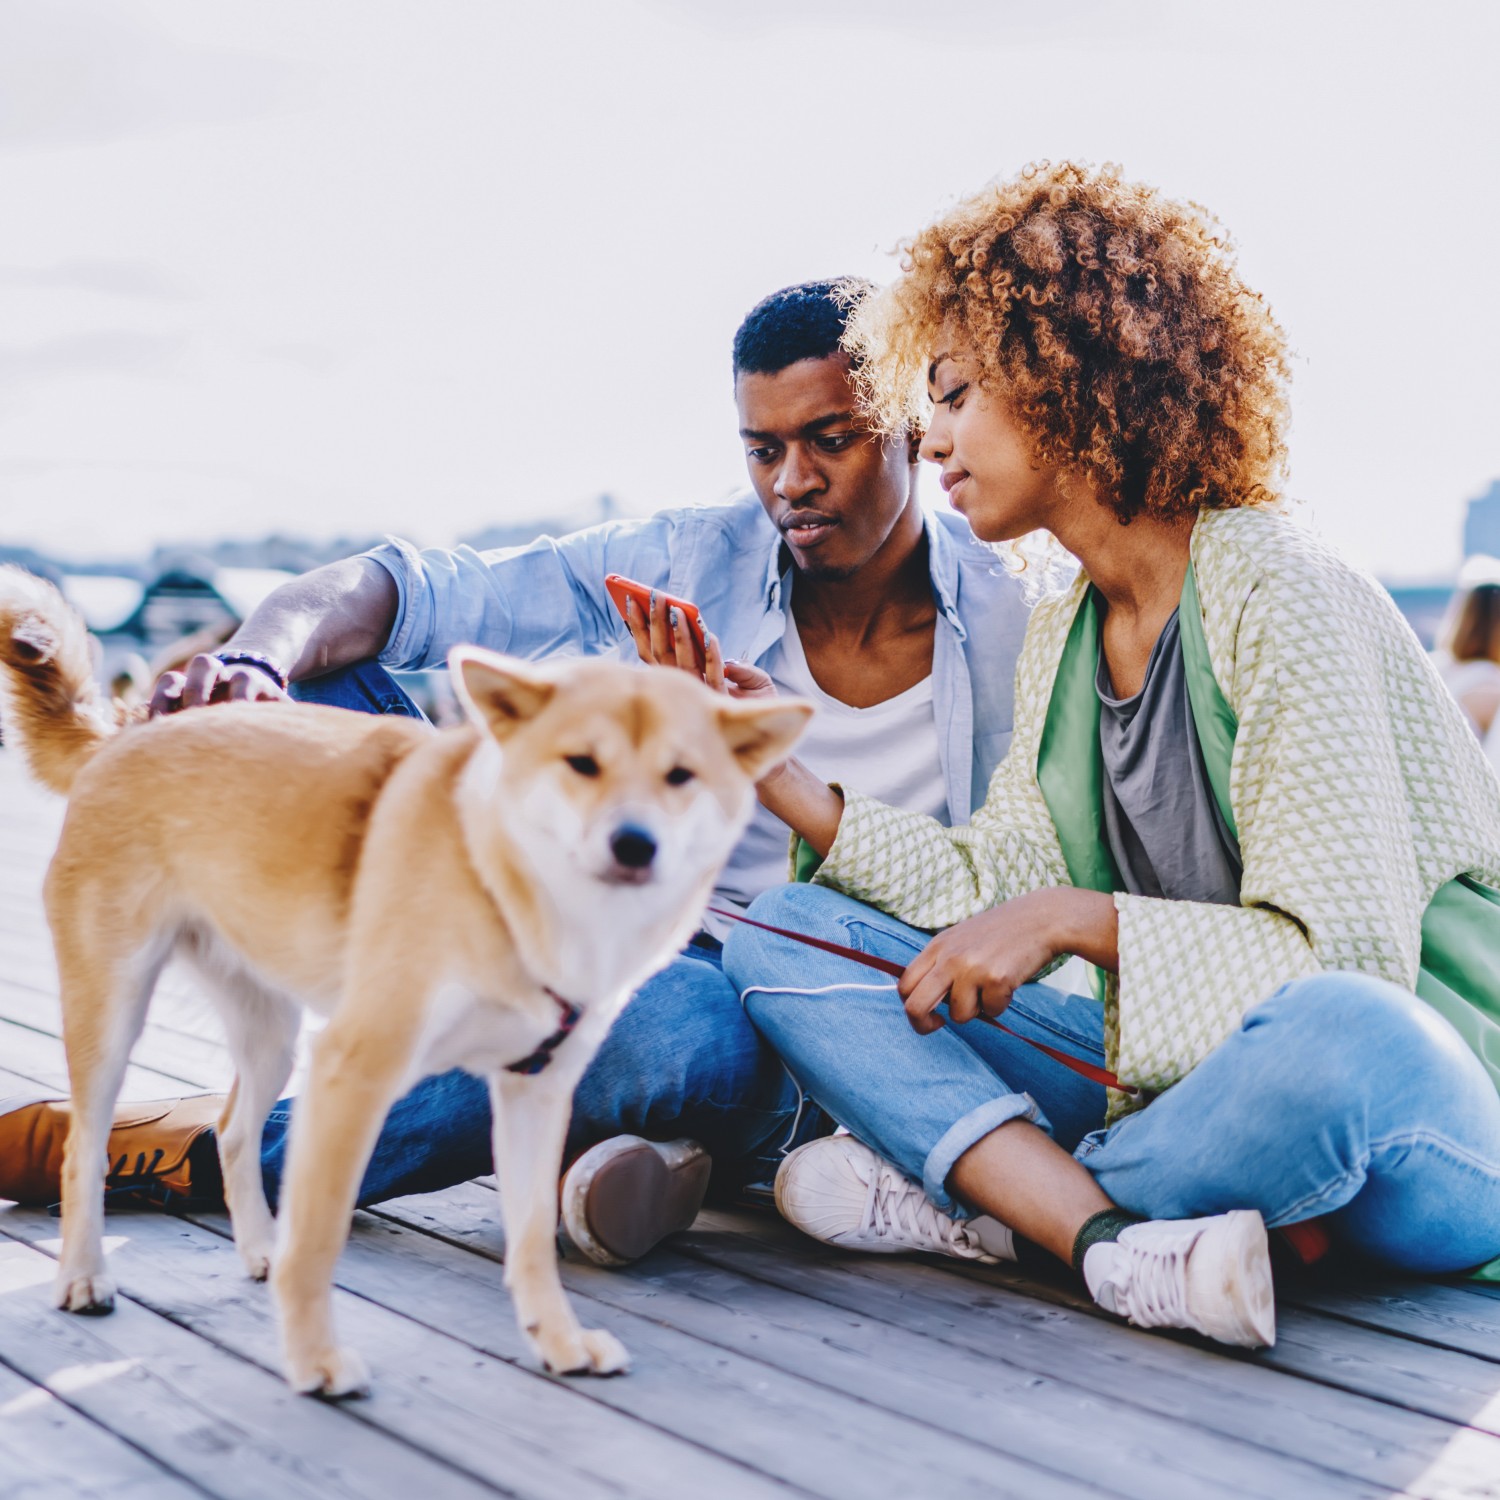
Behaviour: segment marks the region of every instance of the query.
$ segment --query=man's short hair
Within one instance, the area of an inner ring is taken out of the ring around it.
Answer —
[[[740,325],[733,340],[733,372],[736,379],[741,373],[774,374],[802,360],[827,358],[839,353],[841,340],[854,305],[874,286],[861,278],[845,277],[801,283],[775,291],[754,306]]]

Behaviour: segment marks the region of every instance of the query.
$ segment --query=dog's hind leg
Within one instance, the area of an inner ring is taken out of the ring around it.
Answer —
[[[300,1008],[286,996],[264,984],[247,970],[226,961],[209,966],[200,955],[197,963],[214,988],[236,1077],[217,1132],[225,1199],[229,1209],[236,1246],[252,1279],[263,1280],[268,1275],[275,1237],[275,1225],[265,1194],[261,1168],[261,1143],[266,1119],[290,1077],[301,1018]]]
[[[561,1163],[574,1090],[587,1054],[581,1060],[557,1058],[544,1072],[532,1076],[503,1072],[490,1077],[494,1130],[494,1156],[506,1237],[505,1274],[521,1329],[547,1368],[555,1373],[616,1374],[628,1368],[628,1353],[618,1339],[606,1330],[582,1328],[562,1286],[557,1261],[557,1232]]]
[[[141,1033],[152,991],[166,959],[168,939],[156,939],[126,956],[104,956],[97,943],[84,944],[78,925],[61,926],[54,912],[65,1046],[72,1094],[71,1120],[65,1148],[62,1178],[62,1248],[55,1288],[55,1305],[76,1313],[104,1313],[113,1309],[114,1284],[105,1267],[102,1236],[108,1135],[131,1049]]]

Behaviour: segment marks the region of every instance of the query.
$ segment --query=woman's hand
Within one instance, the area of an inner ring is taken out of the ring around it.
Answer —
[[[1105,968],[1118,968],[1118,928],[1113,898],[1107,894],[1070,888],[1052,888],[1017,897],[940,932],[905,970],[897,984],[911,1025],[919,1034],[931,1034],[946,1023],[936,1009],[946,998],[949,1018],[960,1025],[982,1014],[996,1017],[1008,1006],[1014,992],[1059,955],[1076,953]]]
[[[771,677],[758,667],[724,659],[718,638],[705,630],[706,651],[701,654],[683,613],[667,606],[659,592],[652,590],[649,615],[643,615],[633,597],[627,597],[625,619],[641,659],[649,664],[674,667],[694,673],[715,690],[737,697],[771,697],[777,694]]]

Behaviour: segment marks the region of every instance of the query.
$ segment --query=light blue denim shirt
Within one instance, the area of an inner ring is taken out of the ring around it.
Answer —
[[[389,570],[400,594],[395,627],[378,661],[391,670],[418,670],[442,666],[452,646],[470,642],[525,658],[608,653],[635,662],[635,648],[603,585],[612,572],[694,601],[728,657],[757,664],[785,631],[789,564],[778,532],[752,495],[726,504],[664,511],[646,519],[613,521],[556,539],[545,537],[527,546],[479,553],[468,547],[422,550],[394,537],[365,555]],[[926,515],[931,574],[938,614],[933,663],[934,712],[951,822],[965,823],[984,798],[992,771],[1007,749],[1012,733],[1014,672],[1028,616],[1019,585],[973,537],[961,516],[945,512]]]

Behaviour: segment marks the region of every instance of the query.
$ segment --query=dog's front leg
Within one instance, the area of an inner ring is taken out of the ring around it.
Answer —
[[[506,1239],[505,1276],[521,1329],[546,1367],[555,1373],[616,1374],[628,1367],[628,1354],[618,1339],[606,1330],[582,1328],[562,1286],[558,1268],[556,1241],[559,1206],[559,1177],[574,1088],[582,1068],[559,1063],[534,1077],[500,1072],[490,1078],[494,1125],[494,1154]]]
[[[299,1392],[334,1397],[363,1394],[368,1387],[368,1371],[359,1353],[338,1344],[333,1323],[332,1290],[335,1263],[346,1240],[362,1177],[387,1113],[400,1088],[410,1048],[407,1039],[340,1022],[341,1011],[316,1043],[306,1087],[295,1108],[278,1215],[278,1242],[272,1265],[271,1283],[277,1305],[287,1381]]]

